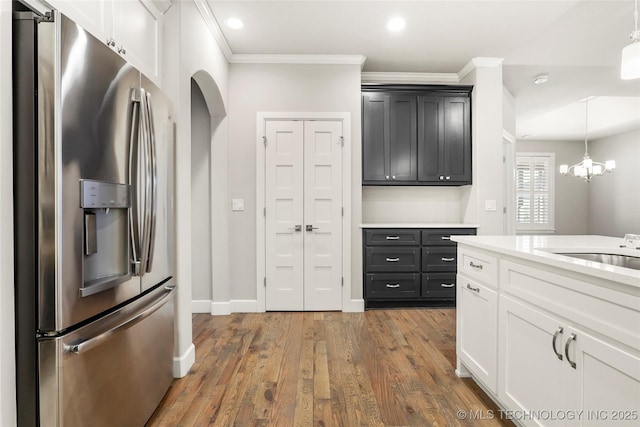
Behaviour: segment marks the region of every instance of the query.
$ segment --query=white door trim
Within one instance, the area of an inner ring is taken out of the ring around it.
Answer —
[[[264,214],[265,204],[265,150],[264,141],[266,121],[275,120],[322,120],[341,121],[343,130],[343,156],[342,205],[344,209],[344,214],[342,218],[342,260],[343,272],[342,306],[343,312],[351,300],[351,162],[352,143],[351,138],[351,112],[258,112],[256,126],[256,269],[257,273],[256,280],[256,309],[260,312],[265,312],[266,295],[264,283],[266,271],[266,263],[265,259],[266,243],[265,236],[266,224]]]

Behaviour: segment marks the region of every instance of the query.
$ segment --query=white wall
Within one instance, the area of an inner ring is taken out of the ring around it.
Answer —
[[[285,64],[232,64],[230,77],[229,156],[229,198],[244,198],[246,209],[242,212],[232,212],[230,218],[230,253],[231,299],[236,300],[256,300],[256,150],[258,146],[256,139],[256,118],[258,112],[351,112],[352,132],[352,258],[351,295],[353,299],[362,298],[361,241],[359,225],[361,214],[361,160],[360,136],[361,132],[360,69],[360,65],[307,65]]]
[[[633,233],[640,234],[640,180],[639,176],[640,154],[640,129],[622,134],[589,142],[589,150],[591,158],[597,161],[616,160],[616,168],[613,173],[594,178],[589,185],[589,201],[588,205],[589,217],[588,229],[590,234],[604,235],[622,237],[627,233]]]
[[[13,234],[12,147],[12,94],[11,71],[11,2],[5,1],[0,1],[0,154],[0,231],[0,387],[0,426],[12,426],[16,424],[15,393],[14,314],[13,273]]]
[[[502,208],[504,204],[504,189],[502,155],[503,151],[503,101],[502,66],[500,59],[472,59],[473,69],[461,80],[461,84],[470,84],[474,85],[472,97],[472,153],[473,185],[462,187],[461,192],[461,214],[462,222],[479,224],[478,234],[485,235],[502,235],[504,231]],[[486,200],[496,200],[496,211],[485,211],[485,204]]]
[[[461,197],[461,187],[429,187],[417,186],[413,187],[371,186],[367,186],[362,188],[362,223],[461,223],[462,202]]]
[[[211,199],[211,116],[201,91],[197,84],[192,80],[191,89],[191,171],[192,175],[191,182],[192,201],[191,218],[192,248],[192,300],[212,301],[212,271],[211,264],[212,256]]]
[[[191,316],[192,290],[191,203],[191,128],[190,124],[191,110],[191,77],[196,80],[202,91],[210,113],[217,118],[213,142],[216,149],[212,169],[219,173],[222,184],[226,188],[226,166],[220,170],[215,167],[226,162],[226,116],[227,107],[229,67],[228,62],[213,37],[194,3],[190,1],[174,2],[165,15],[163,57],[163,88],[173,100],[177,132],[176,143],[176,206],[177,234],[177,279],[178,287],[177,310],[177,341],[174,364],[174,376],[184,376],[195,360],[195,349],[192,343],[192,320]],[[226,262],[228,242],[224,233],[215,239],[214,253],[222,253],[220,262]],[[212,188],[212,199],[226,204],[227,194],[217,186]],[[218,273],[222,282],[228,283],[224,269]]]
[[[572,165],[582,159],[584,152],[583,141],[535,141],[517,140],[516,147],[516,152],[536,152],[555,153],[555,195],[554,199],[555,213],[555,234],[562,235],[572,235],[589,234],[588,225],[588,210],[589,190],[592,186],[579,179],[560,175],[559,170],[559,165],[564,164]]]
[[[503,86],[503,129],[507,132],[514,137],[516,136],[516,114],[515,99],[511,93],[509,92],[507,88]]]

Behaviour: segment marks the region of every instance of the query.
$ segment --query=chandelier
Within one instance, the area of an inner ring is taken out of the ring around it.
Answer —
[[[621,78],[626,80],[640,78],[640,30],[638,26],[638,6],[639,0],[635,0],[634,21],[635,23],[634,30],[629,36],[632,41],[630,44],[623,48],[621,58]]]
[[[609,160],[604,163],[597,162],[592,160],[589,155],[588,150],[588,97],[585,101],[585,153],[582,161],[571,166],[565,165],[567,164],[560,165],[560,173],[563,175],[569,175],[574,177],[583,178],[586,182],[590,182],[593,176],[598,176],[612,172],[615,167],[615,160]]]

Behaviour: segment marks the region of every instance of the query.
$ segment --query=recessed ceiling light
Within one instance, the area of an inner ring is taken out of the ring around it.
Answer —
[[[392,32],[398,32],[405,28],[406,24],[406,23],[404,19],[399,17],[395,17],[388,21],[387,25],[387,29]]]
[[[545,74],[541,74],[537,76],[536,76],[534,80],[534,83],[537,85],[543,84],[548,82],[549,78],[549,75]]]
[[[233,29],[240,29],[244,27],[244,23],[240,19],[234,18],[230,18],[225,21],[227,26]]]

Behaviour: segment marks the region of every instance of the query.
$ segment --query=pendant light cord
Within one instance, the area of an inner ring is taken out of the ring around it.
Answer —
[[[588,157],[588,102],[589,98],[587,97],[585,100],[585,157]]]
[[[634,31],[630,36],[630,38],[634,41],[640,41],[640,31],[638,28],[638,12],[640,0],[635,0],[634,3]]]

